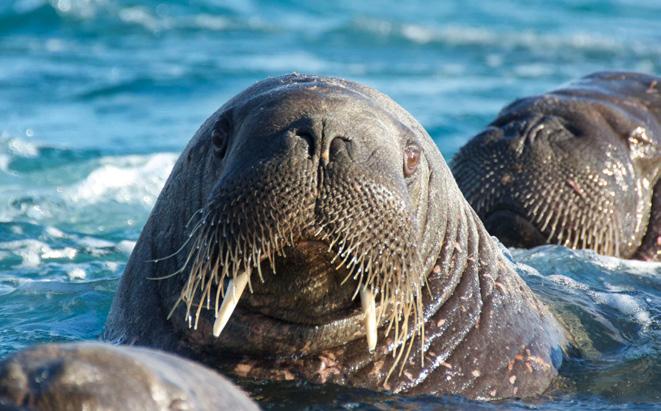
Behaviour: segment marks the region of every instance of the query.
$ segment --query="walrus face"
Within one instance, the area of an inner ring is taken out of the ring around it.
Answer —
[[[171,319],[181,326],[182,319],[202,331],[189,336],[228,351],[241,353],[298,354],[336,346],[353,339],[367,337],[369,350],[375,349],[377,326],[388,321],[394,341],[406,340],[410,330],[416,334],[422,325],[421,290],[434,259],[425,259],[418,245],[424,242],[428,206],[429,165],[421,149],[421,132],[404,124],[400,113],[392,112],[382,104],[375,104],[375,98],[350,83],[312,77],[295,77],[259,83],[233,99],[216,113],[210,136],[201,144],[208,144],[218,176],[203,203],[198,224],[194,225],[188,246],[190,252],[181,270],[187,274],[178,301],[185,304],[185,315],[175,314]],[[219,340],[208,341],[210,328]]]
[[[589,248],[603,254],[628,257],[634,253],[646,232],[652,205],[652,190],[661,173],[661,145],[654,140],[660,131],[651,115],[643,116],[633,114],[642,111],[639,107],[630,108],[613,102],[556,92],[547,95],[519,100],[504,109],[494,122],[465,146],[453,160],[452,168],[459,186],[490,232],[508,246],[531,247],[547,243],[555,243],[574,248]]]

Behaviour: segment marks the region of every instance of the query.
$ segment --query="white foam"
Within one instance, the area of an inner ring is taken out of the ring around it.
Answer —
[[[106,261],[104,263],[107,269],[112,272],[116,272],[119,268],[119,263],[114,261]]]
[[[648,330],[655,320],[646,308],[645,304],[650,302],[649,297],[645,297],[644,289],[640,288],[640,282],[636,280],[636,276],[643,277],[656,281],[661,277],[661,264],[632,260],[626,260],[600,255],[590,250],[570,250],[560,246],[546,246],[530,250],[516,250],[514,254],[517,260],[529,261],[543,270],[546,260],[562,256],[568,263],[557,267],[558,270],[567,270],[562,273],[546,273],[545,278],[560,286],[560,289],[569,294],[574,290],[578,290],[576,294],[587,296],[596,304],[616,310],[620,314],[608,314],[602,308],[597,309],[607,318],[627,316],[628,320],[639,324],[644,331]]]
[[[108,0],[50,0],[50,2],[58,13],[75,16],[76,18],[87,19],[94,17],[97,13],[100,6],[105,4]]]
[[[404,37],[417,43],[425,44],[435,39],[435,33],[431,30],[426,29],[420,26],[414,25],[404,25],[402,28],[402,33]]]
[[[11,159],[7,154],[1,153],[0,154],[0,170],[5,172],[9,171],[9,166]]]
[[[85,270],[79,267],[74,267],[67,271],[67,275],[70,280],[85,280],[87,275]]]
[[[381,36],[387,36],[397,34],[412,42],[420,44],[436,43],[460,46],[492,46],[502,48],[523,47],[536,50],[544,49],[561,50],[569,49],[603,51],[608,52],[633,51],[639,54],[661,54],[661,48],[656,45],[641,43],[633,43],[629,40],[619,40],[613,37],[598,36],[593,33],[574,32],[565,34],[543,33],[532,31],[510,31],[490,30],[482,27],[451,25],[442,27],[413,24],[405,24],[400,26],[384,21],[369,19],[361,19],[356,23],[363,29]]]
[[[535,63],[533,64],[520,64],[514,68],[514,72],[518,75],[524,77],[540,77],[554,73],[553,72],[553,67],[547,64]]]
[[[523,274],[528,277],[541,277],[541,275],[537,269],[529,265],[522,263],[512,263],[516,268],[517,271],[521,274]]]
[[[650,315],[635,298],[630,295],[625,294],[598,292],[591,292],[590,294],[596,303],[607,305],[619,311],[625,315],[632,317],[640,324],[645,327],[649,326],[651,323]]]
[[[618,275],[624,273],[637,276],[658,278],[661,274],[661,262],[654,262],[638,260],[624,259],[610,256],[606,256],[598,254],[592,250],[573,250],[557,245],[546,245],[527,250],[515,249],[511,250],[516,261],[520,261],[527,262],[532,257],[536,260],[543,260],[548,257],[550,258],[559,253],[567,253],[567,257],[593,265],[600,271],[602,276]]]
[[[220,16],[216,16],[207,14],[201,14],[194,17],[194,22],[197,27],[206,29],[211,30],[215,30],[219,31],[227,29],[230,25],[229,21],[225,18]]]
[[[620,272],[624,271],[631,274],[639,276],[650,276],[655,277],[661,274],[661,262],[653,262],[638,260],[624,260],[616,257],[606,256],[595,254],[595,258],[593,258],[595,264],[607,270],[614,272]]]
[[[17,138],[9,139],[7,146],[12,153],[19,156],[24,157],[35,158],[38,154],[38,147],[34,144]]]
[[[48,248],[44,249],[41,254],[41,258],[46,259],[73,259],[77,254],[77,250],[71,247],[67,247],[60,249],[52,249]]]
[[[114,201],[120,203],[140,203],[146,206],[150,206],[154,203],[170,172],[176,160],[176,155],[169,153],[162,153],[146,156],[135,156],[113,157],[103,158],[101,166],[94,170],[81,182],[63,190],[63,195],[71,201],[77,203],[81,202],[91,204],[108,201]]]
[[[133,250],[134,248],[137,243],[136,241],[124,240],[123,240],[118,243],[116,247],[120,252],[125,252],[123,253],[130,254]]]
[[[545,277],[556,283],[564,286],[569,288],[581,290],[588,290],[589,288],[588,286],[582,283],[567,276],[560,274],[555,274]]]
[[[39,151],[37,146],[34,144],[18,138],[9,137],[9,133],[3,132],[0,135],[0,171],[9,172],[9,166],[14,156],[32,158],[37,156]],[[31,128],[25,131],[28,134],[32,133]]]
[[[139,25],[151,31],[157,31],[165,27],[165,20],[160,20],[155,17],[144,8],[137,6],[133,7],[124,8],[119,11],[119,17],[123,22]]]
[[[96,249],[97,248],[107,248],[111,247],[115,244],[109,241],[97,238],[91,237],[83,237],[78,239],[78,243],[85,246]]]
[[[77,254],[77,250],[71,247],[67,247],[56,249],[51,248],[48,244],[38,240],[27,239],[0,243],[0,248],[8,251],[12,254],[20,257],[22,261],[21,266],[32,268],[38,267],[42,262],[42,260],[57,259],[73,259]]]
[[[46,235],[47,234],[52,237],[57,238],[63,238],[65,235],[62,231],[53,226],[49,226],[45,228]]]

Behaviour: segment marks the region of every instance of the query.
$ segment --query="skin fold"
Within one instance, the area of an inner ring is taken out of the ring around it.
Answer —
[[[9,411],[14,410],[136,410],[259,410],[257,406],[248,396],[219,374],[201,365],[171,354],[139,347],[117,346],[95,342],[66,344],[48,344],[29,348],[0,361],[0,409]]]
[[[369,87],[339,79],[294,74],[261,81],[227,102],[203,124],[179,158],[132,253],[111,309],[103,338],[110,342],[148,346],[175,352],[231,374],[260,379],[296,380],[340,384],[406,394],[456,394],[482,399],[537,396],[545,391],[556,376],[566,344],[565,332],[523,282],[462,195],[435,144],[416,120],[388,97]],[[367,310],[370,300],[375,304],[376,342],[373,351],[367,341]],[[230,296],[237,301],[226,324],[218,325]],[[235,293],[246,278],[245,291]]]
[[[507,246],[528,248],[544,244],[558,244],[577,249],[592,249],[599,253],[624,258],[661,261],[661,78],[637,73],[605,72],[592,74],[562,88],[541,95],[519,99],[504,108],[487,128],[468,142],[453,159],[451,167],[460,188],[491,234],[496,236]]]

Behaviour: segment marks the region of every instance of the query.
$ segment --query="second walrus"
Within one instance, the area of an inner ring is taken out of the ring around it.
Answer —
[[[548,243],[595,250],[599,253],[624,258],[661,261],[661,78],[637,73],[606,72],[589,75],[563,88],[541,95],[520,99],[505,107],[491,124],[462,148],[452,161],[452,170],[459,186],[490,232],[508,246],[531,247]]]

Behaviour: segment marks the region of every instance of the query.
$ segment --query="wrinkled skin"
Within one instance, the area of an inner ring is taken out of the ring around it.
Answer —
[[[258,82],[228,102],[206,121],[183,152],[161,194],[128,263],[105,327],[104,338],[115,342],[151,346],[184,354],[212,367],[245,377],[334,383],[409,394],[457,394],[484,399],[535,396],[545,391],[557,373],[566,341],[563,330],[516,273],[461,195],[438,149],[420,125],[396,103],[373,89],[340,79],[293,75]],[[212,333],[219,284],[225,286],[247,268],[252,269],[251,281],[218,339]],[[362,286],[374,292],[379,310],[400,315],[379,317],[377,349],[369,353],[360,299],[353,297]],[[361,276],[355,268],[369,261]],[[397,334],[387,326],[395,322],[400,329]],[[228,267],[226,275],[211,275]]]
[[[77,343],[73,344],[50,344],[33,347],[12,355],[0,362],[0,409],[5,410],[126,410],[182,410],[258,410],[257,405],[245,394],[226,379],[210,369],[171,354],[139,347],[117,346],[99,343]]]
[[[642,74],[613,72],[593,74],[565,87],[542,95],[520,99],[505,107],[491,124],[462,148],[452,161],[452,170],[459,186],[490,232],[508,246],[531,247],[548,243],[595,250],[599,253],[618,257],[661,261],[661,78]]]

